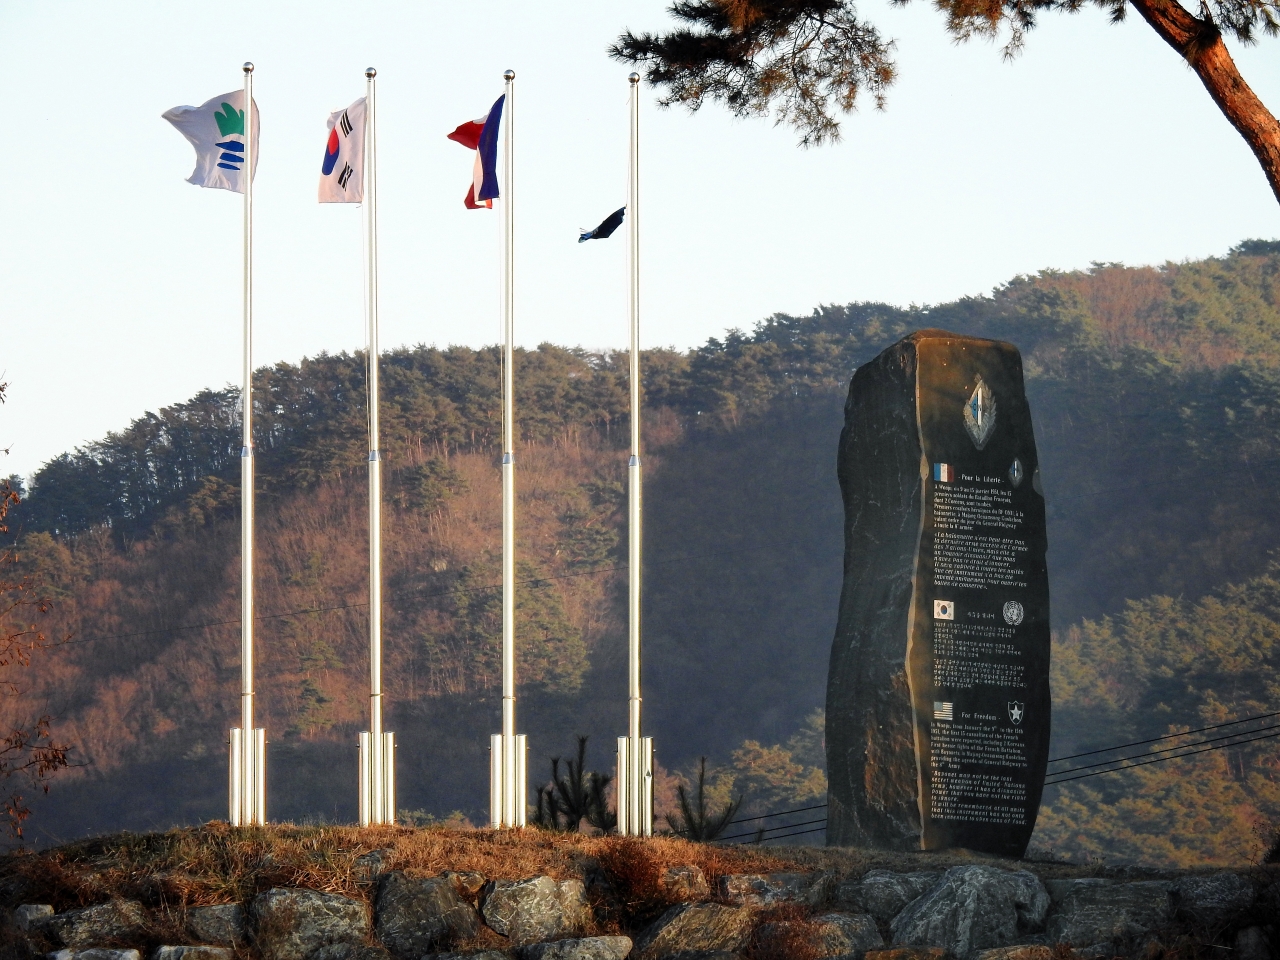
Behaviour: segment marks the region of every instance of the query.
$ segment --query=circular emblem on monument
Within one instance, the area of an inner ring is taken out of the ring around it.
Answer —
[[[1012,486],[1017,488],[1023,480],[1025,473],[1023,466],[1019,458],[1015,458],[1009,470],[1009,476]]]
[[[1024,610],[1022,605],[1016,601],[1007,601],[1003,607],[1003,615],[1006,623],[1015,626],[1022,622],[1024,615]]]

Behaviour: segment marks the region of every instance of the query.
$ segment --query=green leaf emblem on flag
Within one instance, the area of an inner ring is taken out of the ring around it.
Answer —
[[[225,137],[232,134],[244,135],[245,131],[244,118],[244,111],[235,109],[230,103],[222,102],[222,112],[215,112],[214,116],[221,136]]]

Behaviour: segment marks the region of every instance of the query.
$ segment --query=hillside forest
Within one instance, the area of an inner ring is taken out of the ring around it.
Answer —
[[[910,309],[864,302],[769,318],[688,351],[645,351],[645,722],[657,748],[660,813],[707,756],[711,794],[744,798],[741,816],[824,802],[822,707],[841,576],[842,520],[834,457],[851,372],[904,334],[926,326],[1012,341],[1022,350],[1047,500],[1053,611],[1054,757],[1280,710],[1280,301],[1280,241],[1246,241],[1220,257],[1148,268],[1097,262],[1089,270],[1017,277],[987,295]],[[42,466],[7,519],[18,565],[51,602],[30,664],[1,667],[17,693],[0,700],[8,727],[48,714],[73,763],[33,805],[26,842],[44,844],[104,830],[153,828],[225,817],[226,732],[237,720],[239,667],[238,390],[207,389]],[[488,737],[500,724],[498,350],[416,346],[383,355],[385,702],[399,745],[399,804],[411,822],[486,822]],[[258,471],[257,696],[269,743],[269,815],[278,821],[354,820],[357,734],[367,722],[366,358],[338,353],[257,370],[254,399]],[[586,734],[589,767],[610,771],[614,738],[625,732],[627,356],[546,345],[517,353],[519,728],[530,736],[530,771],[542,776]],[[1045,855],[1183,865],[1247,860],[1280,823],[1280,739],[1269,740],[1047,788],[1033,847]]]

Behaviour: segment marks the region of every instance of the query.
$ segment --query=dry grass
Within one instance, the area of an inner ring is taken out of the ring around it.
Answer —
[[[658,880],[666,867],[687,864],[699,865],[710,880],[727,873],[764,872],[796,868],[791,861],[759,852],[697,844],[674,838],[637,839],[549,833],[535,830],[510,831],[272,825],[265,828],[235,828],[216,822],[204,826],[150,834],[118,834],[67,845],[39,853],[16,855],[0,863],[0,893],[9,907],[25,902],[50,903],[58,912],[118,898],[139,900],[151,907],[174,908],[242,901],[273,887],[309,888],[367,900],[371,887],[369,872],[356,862],[363,854],[381,850],[384,870],[402,870],[413,876],[436,876],[447,870],[476,871],[491,879],[518,879],[542,874],[561,879],[599,874],[612,886],[625,909],[661,902]]]

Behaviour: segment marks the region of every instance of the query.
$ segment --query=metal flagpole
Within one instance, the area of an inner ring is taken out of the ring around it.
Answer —
[[[628,77],[630,88],[630,123],[628,223],[630,337],[630,370],[631,450],[628,468],[629,586],[629,663],[628,736],[618,738],[617,773],[618,795],[618,830],[622,835],[647,836],[652,834],[653,740],[642,736],[641,715],[641,584],[642,562],[642,481],[640,453],[641,408],[639,322],[639,87],[640,75],[633,72]]]
[[[515,734],[515,656],[514,652],[515,616],[515,490],[513,386],[514,284],[513,144],[514,112],[514,70],[504,72],[505,90],[504,180],[500,198],[504,216],[503,366],[502,370],[503,416],[502,502],[503,522],[502,576],[503,584],[502,655],[503,680],[502,733],[491,737],[491,824],[494,828],[526,826],[526,736]]]
[[[241,594],[242,654],[241,727],[230,731],[230,787],[229,820],[234,826],[265,824],[265,729],[254,727],[253,582],[254,516],[254,478],[252,424],[252,188],[255,159],[254,138],[255,129],[252,88],[253,63],[243,64],[244,80],[245,147],[243,229],[243,355],[241,479],[242,487],[242,573]]]
[[[379,447],[379,366],[376,201],[376,70],[370,66],[365,72],[367,80],[366,106],[364,206],[367,225],[367,293],[368,333],[367,362],[369,418],[369,540],[370,672],[370,729],[359,736],[360,781],[359,816],[361,826],[395,823],[394,759],[394,734],[383,731],[381,669],[382,663],[381,500],[381,453]]]

